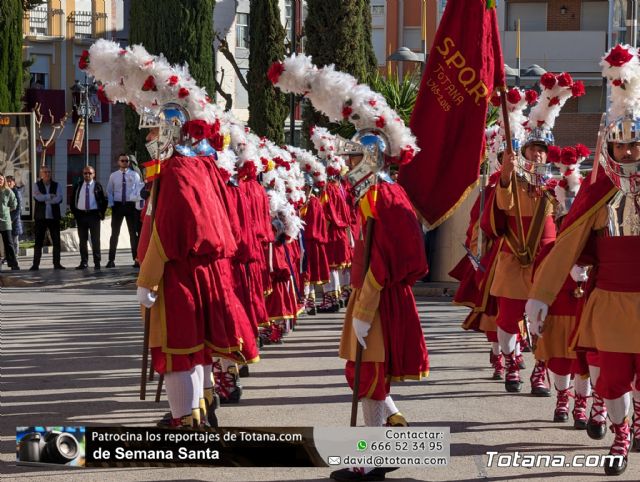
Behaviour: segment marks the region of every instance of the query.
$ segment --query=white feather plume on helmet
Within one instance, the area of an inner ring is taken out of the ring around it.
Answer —
[[[237,157],[235,153],[232,149],[224,149],[224,150],[216,152],[216,164],[220,170],[224,171],[229,177],[235,176],[236,172],[236,167]]]
[[[318,155],[323,161],[326,167],[326,172],[327,176],[337,176],[344,172],[347,168],[345,160],[340,156],[336,154],[336,136],[330,133],[326,128],[314,126],[311,132],[311,140],[318,153]]]
[[[394,163],[403,164],[409,162],[419,150],[414,136],[394,110],[390,108],[382,95],[373,91],[366,84],[358,84],[357,79],[347,73],[336,71],[333,65],[320,68],[314,66],[310,58],[303,55],[296,55],[276,63],[270,68],[269,77],[273,84],[285,92],[291,92],[306,96],[317,110],[321,111],[333,121],[348,120],[359,130],[366,128],[376,128],[384,132],[390,143],[389,150]]]
[[[610,122],[629,114],[634,117],[640,117],[640,51],[636,48],[629,45],[615,45],[602,59],[600,64],[603,68],[603,76],[607,78],[611,87],[610,102],[608,117]]]
[[[547,72],[540,77],[541,93],[536,103],[532,108],[528,116],[529,121],[526,125],[529,132],[534,131],[537,129],[550,133],[554,127],[556,119],[560,113],[561,109],[570,98],[584,96],[584,84],[580,81],[574,81],[569,73],[565,72],[558,74]]]
[[[312,152],[299,148],[288,146],[287,148],[292,154],[298,162],[301,170],[304,172],[309,173],[313,178],[315,185],[321,188],[326,184],[327,176],[325,167]]]
[[[119,44],[110,40],[99,39],[83,55],[82,61],[86,72],[102,83],[104,92],[111,101],[127,103],[140,113],[143,108],[153,111],[163,105],[172,102],[180,105],[188,111],[192,120],[199,119],[213,125],[222,115],[221,109],[211,101],[204,88],[198,86],[189,73],[188,66],[172,66],[163,55],[152,55],[141,45],[137,45],[121,48]]]

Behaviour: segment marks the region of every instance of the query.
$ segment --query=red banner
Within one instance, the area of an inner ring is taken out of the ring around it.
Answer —
[[[414,206],[431,228],[435,228],[452,214],[476,184],[484,151],[484,130],[488,102],[495,87],[504,85],[504,68],[495,8],[491,7],[487,0],[449,0],[430,50],[427,67],[423,77],[410,125],[421,150],[412,162],[400,168],[399,181],[407,192]]]
[[[85,133],[84,118],[79,118],[77,123],[75,129],[72,142],[72,148],[80,152],[82,151],[83,142]]]

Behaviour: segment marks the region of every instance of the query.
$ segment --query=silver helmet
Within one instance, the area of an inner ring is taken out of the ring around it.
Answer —
[[[516,139],[512,140],[514,152],[518,153],[516,163],[516,174],[532,186],[539,187],[543,187],[552,176],[552,164],[545,162],[537,162],[533,160],[528,160],[525,155],[527,147],[534,145],[540,145],[547,149],[549,145],[553,145],[553,136],[551,131],[535,128],[531,132],[527,137],[527,139],[523,145]]]
[[[385,166],[385,155],[389,155],[389,141],[386,135],[381,130],[370,128],[359,130],[350,141],[343,139],[338,136],[337,151],[337,155],[362,155],[362,159],[356,166],[351,168],[347,174],[347,180],[351,186],[354,197],[356,201],[362,197],[368,190],[372,186],[377,182],[378,174],[384,170]]]
[[[602,155],[600,158],[600,162],[608,176],[616,187],[625,193],[630,194],[635,194],[640,192],[640,161],[630,162],[624,163],[616,161],[613,156],[613,144],[618,143],[627,144],[640,142],[640,118],[627,114],[608,124],[605,131],[606,138],[606,142],[602,144]]]
[[[190,119],[188,111],[180,105],[175,103],[168,103],[161,106],[156,112],[145,108],[140,115],[139,128],[159,128],[158,135],[154,140],[148,142],[146,146],[149,153],[153,159],[165,160],[173,155],[175,147],[182,144],[187,140],[183,132],[183,127]]]

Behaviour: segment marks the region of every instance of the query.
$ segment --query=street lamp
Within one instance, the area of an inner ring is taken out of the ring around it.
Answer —
[[[425,53],[418,53],[414,52],[406,46],[402,46],[393,53],[387,57],[386,61],[407,62],[418,62],[426,64]],[[402,77],[402,69],[400,69],[400,81]]]
[[[97,110],[95,105],[90,102],[90,95],[94,95],[98,90],[94,81],[90,85],[86,73],[82,84],[77,79],[74,84],[70,89],[73,94],[77,94],[73,99],[74,106],[78,115],[84,119],[85,156],[85,165],[89,165],[89,120],[96,114]]]
[[[521,71],[515,68],[513,68],[505,64],[505,73],[507,77],[515,77],[515,83],[516,87],[519,87],[521,78],[539,78],[548,71],[536,64],[532,64]]]

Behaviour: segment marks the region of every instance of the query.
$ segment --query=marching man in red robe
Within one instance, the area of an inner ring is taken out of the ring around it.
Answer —
[[[636,451],[640,444],[640,306],[638,300],[640,293],[640,206],[640,129],[640,62],[637,48],[626,45],[617,45],[602,59],[603,74],[609,81],[611,91],[610,106],[601,144],[602,150],[596,153],[594,170],[598,170],[593,182],[585,181],[562,225],[560,233],[554,247],[539,267],[525,308],[532,325],[532,332],[543,336],[549,307],[562,289],[566,276],[577,262],[592,264],[585,302],[572,343],[576,349],[597,350],[601,370],[595,388],[604,399],[615,436],[605,470],[607,475],[618,475],[625,471],[632,438]],[[628,416],[632,400],[635,414],[632,434]],[[598,168],[598,159],[603,167]]]
[[[171,415],[159,425],[168,427],[189,428],[216,424],[213,387],[211,381],[211,355],[242,358],[257,356],[254,338],[244,336],[251,328],[239,300],[229,287],[233,285],[230,263],[237,249],[227,211],[224,189],[215,161],[213,146],[219,141],[219,109],[210,103],[205,91],[198,87],[185,69],[171,67],[164,58],[151,55],[140,45],[123,49],[116,43],[100,39],[92,45],[84,62],[87,72],[101,82],[107,97],[133,106],[141,115],[141,127],[149,128],[147,146],[158,172],[154,192],[149,200],[139,248],[141,267],[137,282],[137,297],[150,319],[148,338],[154,369],[164,377]]]
[[[325,166],[310,152],[288,146],[289,151],[296,157],[304,174],[306,202],[300,209],[300,217],[304,224],[303,235],[304,257],[303,266],[305,309],[309,315],[316,315],[317,311],[315,299],[316,286],[328,283],[331,275],[326,250],[328,240],[327,225],[323,208],[320,198],[323,194],[327,179]]]
[[[339,351],[340,357],[346,360],[346,378],[357,398],[361,399],[365,426],[406,426],[407,422],[396,406],[390,394],[391,381],[418,380],[427,375],[429,367],[426,346],[411,286],[427,272],[422,231],[409,199],[400,185],[392,181],[387,172],[390,163],[404,164],[410,161],[417,149],[413,135],[382,97],[349,75],[329,68],[318,69],[312,65],[309,57],[298,55],[273,65],[269,74],[273,83],[284,91],[305,94],[317,109],[333,119],[347,119],[359,130],[352,141],[341,140],[335,153],[349,156],[350,170],[347,177],[363,221],[370,228],[357,233],[351,276],[353,291],[349,299]],[[334,471],[331,476],[335,481],[384,480],[387,468],[359,467]],[[362,348],[362,363],[357,367],[355,363],[358,346]],[[360,385],[354,387],[354,373],[360,370]]]
[[[513,122],[511,126],[514,146],[519,153],[505,151],[499,182],[485,212],[482,227],[502,245],[497,256],[490,294],[498,299],[497,332],[499,344],[506,362],[505,388],[507,392],[521,392],[522,384],[516,350],[524,313],[524,308],[531,283],[533,263],[541,248],[555,239],[556,231],[553,219],[554,205],[553,196],[547,191],[546,183],[550,176],[550,166],[547,162],[548,147],[553,144],[552,130],[561,108],[568,99],[584,90],[580,82],[576,82],[566,73],[556,75],[548,72],[540,78],[544,93],[537,99],[517,89],[512,89],[506,95],[511,104],[517,106],[538,100],[530,112],[528,121],[523,115],[523,122]],[[550,396],[550,390],[546,382],[546,367],[542,361],[534,367],[531,377],[531,394],[538,396]]]

